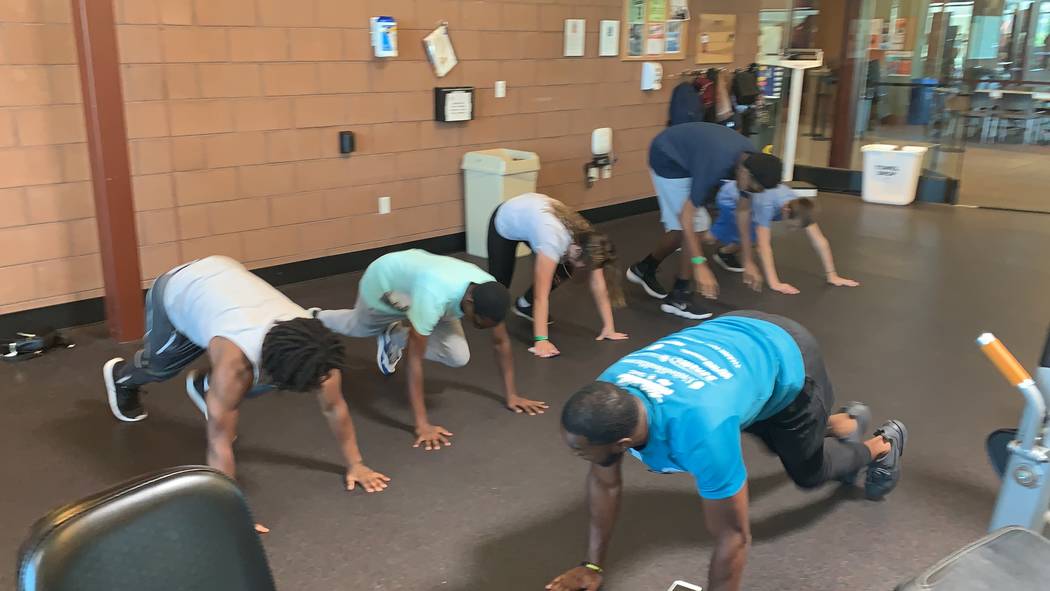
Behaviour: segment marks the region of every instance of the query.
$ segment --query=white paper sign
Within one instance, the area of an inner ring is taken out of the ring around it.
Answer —
[[[437,77],[443,77],[449,73],[458,63],[456,55],[449,36],[447,27],[443,25],[436,29],[424,38],[423,42],[429,59],[434,68]]]
[[[452,91],[447,94],[445,98],[445,121],[450,122],[467,121],[471,119],[472,105],[472,93],[469,91]]]
[[[564,56],[569,57],[584,57],[586,24],[585,19],[565,19],[565,26]]]
[[[599,56],[617,56],[619,52],[620,20],[602,20],[600,30],[600,39]]]

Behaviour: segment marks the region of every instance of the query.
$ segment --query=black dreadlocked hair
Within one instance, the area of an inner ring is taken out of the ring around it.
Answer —
[[[563,408],[561,419],[562,425],[567,432],[585,437],[591,444],[602,445],[612,443],[631,435],[638,424],[639,413],[633,397],[621,388],[607,382],[595,381],[583,387],[570,398]]]
[[[338,336],[327,328],[317,318],[296,318],[291,320],[277,322],[269,331],[264,340],[262,351],[262,369],[278,387],[292,391],[305,392],[319,389],[323,379],[332,369],[344,369],[345,346]]]

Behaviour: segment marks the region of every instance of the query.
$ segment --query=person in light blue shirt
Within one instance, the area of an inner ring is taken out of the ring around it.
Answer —
[[[415,447],[436,450],[449,445],[453,434],[443,427],[430,423],[424,401],[422,360],[427,359],[452,367],[462,367],[469,361],[470,353],[461,320],[466,319],[479,329],[492,329],[498,364],[502,374],[507,408],[531,415],[543,414],[547,404],[521,397],[516,389],[510,340],[504,322],[511,301],[508,291],[490,275],[471,263],[450,257],[436,255],[417,248],[383,255],[368,266],[360,282],[357,303],[353,309],[319,311],[316,316],[329,329],[345,336],[377,338],[377,365],[384,375],[391,375],[407,350],[409,371],[407,385],[416,425]]]
[[[736,214],[740,204],[745,203],[751,214],[751,241],[756,244],[766,280],[772,290],[785,294],[799,294],[798,288],[780,280],[776,269],[771,240],[772,222],[786,220],[791,227],[804,229],[824,268],[826,283],[835,286],[857,287],[859,282],[841,276],[837,273],[829,242],[814,219],[815,207],[811,199],[797,197],[791,188],[783,184],[763,192],[749,195],[740,191],[735,180],[722,184],[716,196],[719,214],[711,228],[711,233],[722,245],[713,258],[715,262],[728,271],[743,272],[744,266],[737,257],[741,242],[739,221]]]
[[[870,499],[884,498],[899,482],[906,430],[901,421],[889,420],[864,441],[871,413],[863,403],[850,402],[833,414],[834,396],[815,338],[804,327],[786,318],[752,311],[739,311],[673,334],[619,360],[569,399],[562,411],[562,435],[571,449],[591,463],[587,486],[591,518],[589,547],[584,562],[553,580],[546,588],[555,591],[597,590],[602,582],[603,562],[617,514],[622,488],[622,457],[629,452],[657,473],[689,472],[695,480],[707,525],[716,539],[707,588],[714,591],[739,590],[749,542],[747,471],[741,447],[741,431],[758,436],[779,459],[795,484],[808,490],[836,480],[850,485],[866,467],[865,492]]]

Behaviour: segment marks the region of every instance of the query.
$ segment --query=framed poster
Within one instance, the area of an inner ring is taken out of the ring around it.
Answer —
[[[688,0],[624,0],[624,27],[626,34],[621,34],[621,60],[628,61],[678,60],[685,58],[688,35],[689,14]]]
[[[696,55],[695,64],[727,64],[733,62],[735,46],[736,24],[736,15],[722,14],[702,14],[698,17]]]

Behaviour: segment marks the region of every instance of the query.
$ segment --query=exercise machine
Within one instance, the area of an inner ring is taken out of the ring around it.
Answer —
[[[988,535],[948,556],[911,581],[897,587],[897,591],[972,591],[1045,589],[1050,578],[1050,541],[1041,535],[1046,525],[1050,491],[1048,480],[1050,432],[1050,418],[1046,415],[1050,402],[1050,333],[1034,380],[994,334],[984,333],[976,340],[983,352],[1007,380],[1021,392],[1025,400],[1025,408],[1017,428],[996,430],[987,439],[988,452],[993,465],[1003,479]]]
[[[1020,526],[1041,534],[1046,526],[1050,504],[1050,428],[1050,416],[1046,413],[1050,403],[1050,334],[1034,379],[999,340],[989,332],[978,336],[977,342],[983,352],[1009,383],[1018,389],[1025,399],[1025,407],[1016,430],[1000,429],[989,435],[986,444],[990,460],[1002,479],[1002,485],[989,527],[990,532],[1009,526]]]

